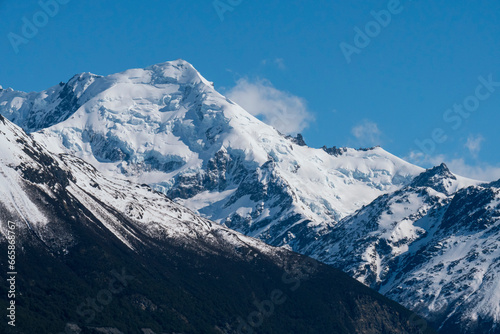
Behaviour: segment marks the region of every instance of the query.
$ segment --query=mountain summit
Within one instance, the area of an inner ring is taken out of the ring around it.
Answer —
[[[437,191],[448,194],[450,194],[456,191],[457,187],[452,187],[455,182],[457,178],[448,168],[443,162],[441,165],[429,169],[415,178],[411,184],[414,187],[430,187]]]
[[[40,93],[0,92],[0,113],[33,134],[37,140],[54,152],[73,154],[89,162],[107,175],[121,175],[134,182],[145,183],[204,216],[251,236],[257,237],[272,245],[285,246],[300,252],[308,243],[340,220],[386,192],[393,191],[409,183],[422,169],[406,162],[379,148],[366,150],[344,149],[341,155],[330,155],[326,150],[309,148],[296,138],[284,136],[214,90],[213,85],[199,74],[192,65],[182,60],[152,65],[144,69],[133,69],[104,77],[86,73],[75,76],[67,82]]]

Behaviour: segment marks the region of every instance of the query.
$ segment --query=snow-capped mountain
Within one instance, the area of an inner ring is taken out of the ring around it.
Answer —
[[[264,333],[278,332],[287,333],[301,328],[306,333],[332,332],[351,333],[434,333],[423,321],[406,309],[369,289],[340,271],[282,248],[276,248],[198,216],[147,186],[105,177],[90,165],[76,157],[65,154],[57,155],[50,153],[19,128],[0,115],[0,245],[7,250],[7,236],[15,232],[16,261],[15,300],[18,321],[15,328],[2,323],[2,333],[197,333],[248,333],[254,330]],[[6,296],[13,283],[1,280],[0,293]],[[0,268],[7,273],[7,258],[0,256]],[[6,310],[8,301],[2,297],[0,307]],[[254,321],[255,315],[264,319]]]
[[[341,149],[313,149],[291,137],[285,137],[273,128],[263,123],[223,96],[187,62],[180,60],[103,77],[87,73],[74,76],[68,83],[59,85],[40,93],[24,93],[9,90],[0,91],[0,113],[33,134],[53,152],[75,154],[109,175],[121,174],[131,181],[148,184],[184,205],[208,218],[251,236],[257,237],[273,245],[286,245],[297,251],[329,229],[337,222],[382,194],[396,190],[407,184],[423,170],[377,148],[367,150]]]
[[[372,288],[416,311],[435,323],[442,333],[499,333],[498,323],[500,319],[500,183],[485,184],[454,176],[444,164],[426,171],[417,177],[407,186],[391,194],[385,194],[339,223],[333,231],[312,244],[307,254],[338,267]]]
[[[443,165],[427,171],[404,161],[378,147],[369,149],[331,148],[314,149],[306,146],[301,137],[284,136],[223,96],[187,62],[179,60],[140,69],[134,69],[105,77],[86,73],[39,93],[24,93],[8,89],[0,90],[0,113],[22,127],[51,152],[77,155],[108,176],[119,177],[134,183],[144,183],[203,216],[249,236],[256,237],[274,246],[283,246],[340,268],[367,285],[427,317],[441,327],[444,333],[498,333],[500,317],[495,289],[498,268],[496,246],[500,242],[496,227],[498,182],[486,185],[454,175]]]

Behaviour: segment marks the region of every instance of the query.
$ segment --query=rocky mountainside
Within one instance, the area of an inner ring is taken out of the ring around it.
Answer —
[[[0,115],[0,244],[2,249],[7,249],[7,243],[15,234],[16,260],[15,299],[17,319],[15,328],[2,323],[2,333],[289,333],[434,333],[426,323],[406,309],[371,290],[340,271],[284,249],[273,247],[200,217],[147,186],[105,177],[93,167],[78,158],[66,154],[56,155],[47,151],[19,128]],[[0,293],[5,297],[12,284],[1,280]],[[11,271],[4,256],[0,260],[0,267],[3,272]],[[2,297],[0,307],[5,310],[9,301]]]
[[[312,244],[307,254],[338,267],[367,285],[423,315],[436,324],[442,333],[500,333],[498,326],[500,311],[500,195],[499,182],[487,184],[473,184],[468,180],[457,178],[444,164],[422,173],[407,186],[393,193],[384,195],[340,222],[332,232]]]

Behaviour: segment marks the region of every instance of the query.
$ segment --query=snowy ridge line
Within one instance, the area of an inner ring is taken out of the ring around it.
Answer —
[[[9,191],[10,196],[9,199],[12,206],[23,220],[26,224],[29,229],[30,230],[34,232],[35,232],[32,228],[30,224],[24,216],[17,205],[14,199],[11,191]],[[7,176],[4,170],[3,171],[3,166],[4,165],[0,164],[0,173],[6,180]],[[10,189],[10,186],[9,188],[5,187],[4,189]]]
[[[365,284],[431,320],[446,333],[481,333],[480,326],[488,326],[494,329],[500,318],[500,295],[498,291],[500,275],[500,190],[497,183],[486,184],[465,180],[450,173],[444,164],[424,172],[409,185],[393,193],[382,196],[352,215],[342,220],[331,233],[310,244],[307,254],[341,269]]]
[[[76,76],[61,88],[53,88],[45,93],[47,97],[30,110],[28,97],[24,104],[14,107],[12,96],[16,96],[15,91],[5,96],[4,113],[26,129],[44,129],[32,134],[50,150],[57,153],[71,153],[91,163],[107,175],[115,176],[120,175],[133,182],[146,183],[206,217],[249,235],[258,237],[273,245],[284,246],[300,251],[302,246],[295,245],[294,236],[307,233],[310,225],[317,234],[329,229],[337,222],[384,193],[397,189],[408,182],[423,170],[399,159],[379,148],[364,150],[344,149],[341,155],[330,155],[322,149],[315,149],[297,144],[294,138],[284,136],[214,90],[213,86],[185,61],[179,60],[102,77],[86,74]],[[60,113],[58,107],[62,103],[68,106],[72,113],[62,113],[64,120],[53,123],[51,115]],[[23,124],[22,119],[39,119],[38,123],[34,121]],[[19,93],[17,98],[22,100],[24,95]],[[66,91],[61,97],[60,89]]]

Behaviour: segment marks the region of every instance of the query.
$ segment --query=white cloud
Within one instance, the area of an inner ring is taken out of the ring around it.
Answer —
[[[500,166],[495,166],[482,162],[478,162],[473,165],[467,164],[463,158],[455,159],[448,159],[445,155],[425,156],[420,152],[411,152],[409,156],[405,159],[414,163],[425,166],[436,166],[444,162],[452,172],[458,175],[481,181],[495,181],[500,179]]]
[[[490,165],[486,163],[481,163],[477,165],[469,165],[465,163],[463,159],[454,159],[447,164],[450,170],[456,174],[483,181],[495,181],[500,179],[500,167]]]
[[[260,79],[252,82],[245,78],[237,81],[236,86],[231,89],[226,95],[253,115],[259,118],[266,123],[271,125],[281,132],[287,134],[295,134],[305,129],[314,118],[308,108],[305,100],[290,93],[276,89],[267,79]]]
[[[274,62],[279,69],[284,70],[286,69],[286,65],[284,63],[284,59],[282,58],[276,58],[274,61]]]
[[[266,59],[265,59],[261,61],[262,65],[274,64],[278,69],[282,70],[286,70],[286,66],[283,58],[276,58],[272,60]]]
[[[483,136],[479,134],[480,135],[475,136],[473,135],[469,135],[469,136],[465,145],[465,146],[469,151],[471,155],[476,159],[481,149],[481,144],[484,140]]]
[[[382,133],[379,128],[377,124],[371,121],[367,120],[363,120],[362,122],[352,128],[351,132],[358,141],[360,145],[365,146],[370,146],[381,145],[381,141]]]

